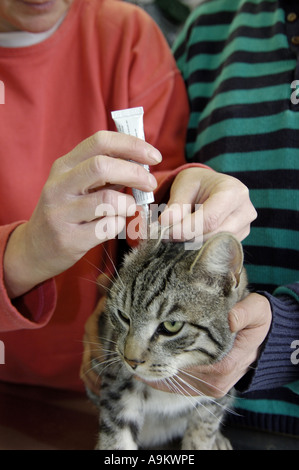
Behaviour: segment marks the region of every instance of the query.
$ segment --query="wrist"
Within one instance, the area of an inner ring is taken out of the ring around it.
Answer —
[[[38,260],[34,260],[31,254],[30,244],[26,242],[26,227],[27,223],[25,222],[15,228],[8,239],[3,258],[3,268],[4,282],[8,296],[12,299],[20,296],[29,291],[34,287],[47,279],[38,269]]]

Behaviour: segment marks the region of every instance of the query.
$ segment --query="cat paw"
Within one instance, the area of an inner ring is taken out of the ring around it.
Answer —
[[[226,438],[220,433],[218,433],[216,437],[213,445],[212,450],[233,450],[232,446],[229,440]]]

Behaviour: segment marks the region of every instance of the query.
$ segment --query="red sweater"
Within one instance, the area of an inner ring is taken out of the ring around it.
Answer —
[[[29,47],[10,49],[0,48],[0,80],[5,84],[5,104],[0,105],[1,170],[0,175],[0,259],[2,259],[8,237],[17,224],[30,218],[54,160],[68,152],[81,141],[100,129],[115,129],[109,113],[113,110],[137,106],[144,106],[146,139],[160,150],[164,158],[155,173],[165,189],[172,179],[172,171],[184,162],[184,143],[187,124],[188,106],[183,83],[164,39],[150,18],[142,11],[129,4],[114,0],[75,0],[64,22],[52,36],[41,43]],[[79,376],[83,345],[82,340],[85,321],[95,307],[97,292],[94,282],[98,274],[95,265],[106,272],[112,266],[101,244],[65,273],[44,283],[11,303],[6,293],[1,270],[0,287],[0,338],[5,344],[5,365],[0,365],[0,380],[79,390],[83,389]],[[112,241],[104,246],[115,257],[116,241]]]

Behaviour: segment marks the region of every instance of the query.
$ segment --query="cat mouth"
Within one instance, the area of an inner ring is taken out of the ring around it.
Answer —
[[[127,358],[122,354],[121,356],[123,363],[128,370],[138,379],[144,382],[152,382],[152,383],[164,380],[170,378],[174,375],[172,370],[172,372],[167,371],[167,365],[159,363],[149,363],[145,361],[134,359],[136,360],[131,360]]]
[[[131,372],[135,373],[134,374],[134,377],[138,380],[145,382],[149,384],[153,384],[158,382],[162,382],[173,377],[173,374],[169,374],[164,371],[165,372],[154,372],[147,370],[142,370],[142,368],[141,367],[139,371],[137,367],[137,370]]]

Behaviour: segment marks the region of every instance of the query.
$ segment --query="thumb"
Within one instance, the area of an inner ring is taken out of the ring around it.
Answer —
[[[167,226],[179,223],[186,215],[192,213],[192,207],[196,202],[198,198],[199,186],[199,176],[189,171],[195,169],[193,168],[181,171],[176,177],[170,189],[170,196],[165,211],[161,214],[160,219],[161,225],[167,225]]]
[[[268,322],[271,315],[269,303],[265,297],[260,295],[256,293],[251,293],[241,301],[236,304],[229,313],[229,320],[230,328],[232,332],[237,332],[246,328],[253,328],[258,327]]]
[[[247,320],[247,316],[245,310],[237,304],[236,304],[233,309],[229,312],[228,320],[229,320],[230,329],[232,333],[235,333],[241,330],[246,326]]]
[[[255,322],[255,309],[249,308],[252,304],[252,300],[250,295],[238,303],[233,307],[229,313],[229,320],[230,328],[233,333],[240,331],[245,328],[249,327],[252,322],[256,323]]]

